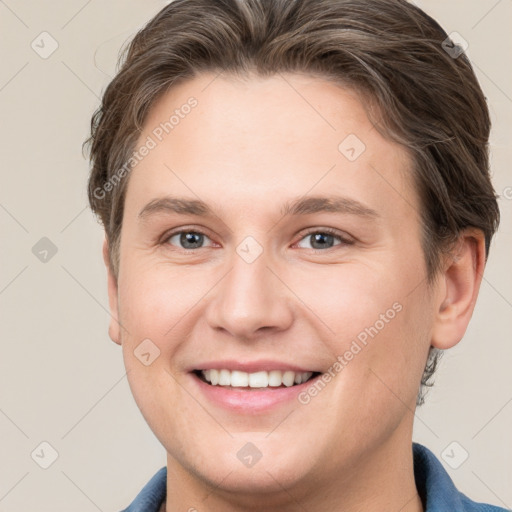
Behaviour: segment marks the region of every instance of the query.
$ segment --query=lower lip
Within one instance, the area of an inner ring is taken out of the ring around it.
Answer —
[[[253,388],[246,390],[243,388],[232,388],[216,385],[211,385],[203,381],[196,374],[191,373],[192,378],[200,390],[206,397],[210,401],[229,410],[246,414],[254,414],[269,411],[282,404],[296,400],[299,393],[304,390],[322,376],[320,374],[304,383],[288,387],[283,387]]]

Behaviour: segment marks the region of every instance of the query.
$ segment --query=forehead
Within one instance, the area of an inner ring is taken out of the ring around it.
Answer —
[[[411,158],[404,148],[382,137],[372,124],[357,93],[318,77],[296,74],[280,74],[269,77],[249,77],[242,80],[234,76],[205,73],[173,86],[154,103],[146,119],[137,147],[150,146],[131,173],[126,202],[134,200],[139,207],[167,192],[215,203],[220,208],[219,194],[233,206],[256,212],[274,202],[280,211],[287,199],[310,193],[331,193],[359,199],[363,203],[372,203],[372,209],[411,215],[411,209],[418,209],[410,171]]]

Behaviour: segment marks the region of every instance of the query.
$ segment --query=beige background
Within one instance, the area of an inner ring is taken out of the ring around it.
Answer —
[[[85,203],[88,166],[81,153],[81,144],[87,135],[91,115],[98,104],[100,95],[114,73],[117,53],[123,43],[167,2],[126,0],[62,0],[54,1],[0,0],[0,77],[1,161],[0,218],[2,227],[0,277],[1,336],[0,373],[0,511],[115,511],[127,506],[151,476],[166,463],[164,451],[141,416],[128,387],[119,346],[109,341],[105,270],[101,257],[102,232]],[[493,245],[476,311],[464,341],[446,353],[426,405],[418,410],[414,438],[428,446],[440,457],[453,440],[460,444],[448,449],[452,466],[467,450],[469,457],[457,470],[443,463],[460,489],[474,499],[512,508],[512,388],[511,361],[512,275],[511,268],[512,234],[512,144],[511,0],[425,0],[418,3],[450,32],[456,31],[469,42],[468,53],[490,103],[493,121],[492,147],[493,179],[500,198],[503,221]],[[58,251],[45,264],[34,255],[31,248],[43,237],[49,237]],[[46,60],[30,47],[34,39],[39,52],[51,50],[50,36],[38,36],[46,30],[59,46]],[[51,449],[39,443],[47,441],[59,455],[47,470],[38,465],[50,461]]]

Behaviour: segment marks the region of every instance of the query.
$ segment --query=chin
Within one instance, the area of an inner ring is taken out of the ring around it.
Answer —
[[[225,493],[234,496],[239,495],[241,500],[247,500],[247,504],[253,504],[257,501],[270,505],[277,505],[279,500],[283,498],[283,490],[300,486],[306,479],[307,475],[302,468],[297,468],[295,462],[290,460],[288,464],[276,466],[269,460],[265,465],[261,460],[251,468],[246,468],[232,463],[221,468],[217,467],[202,468],[198,475],[202,479],[215,488],[217,493]]]
[[[200,445],[194,444],[195,453],[181,453],[178,462],[187,471],[219,491],[249,496],[253,494],[258,496],[267,495],[269,499],[276,493],[282,495],[284,488],[294,487],[303,484],[314,469],[314,461],[319,459],[317,455],[305,453],[304,448],[296,443],[289,445],[284,441],[293,437],[276,435],[274,439],[264,437],[269,433],[245,433],[225,442],[213,442]],[[183,445],[182,450],[188,450]]]

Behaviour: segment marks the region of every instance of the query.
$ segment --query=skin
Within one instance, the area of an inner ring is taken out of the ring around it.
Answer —
[[[131,172],[125,200],[118,280],[108,268],[111,340],[121,345],[130,387],[142,414],[168,453],[167,511],[236,511],[423,511],[414,482],[411,442],[416,397],[430,344],[445,350],[461,340],[474,309],[485,261],[483,235],[477,230],[466,229],[433,285],[429,287],[421,244],[420,206],[410,175],[411,160],[405,149],[382,137],[369,120],[358,95],[315,76],[288,74],[244,80],[204,73],[171,89],[151,108],[139,140],[141,145],[155,128],[193,95],[199,103]],[[198,363],[223,357],[241,360],[275,359],[327,372],[339,354],[344,354],[358,334],[378,320],[396,302],[403,308],[306,406],[294,400],[264,414],[242,414],[220,408],[202,395],[188,369]],[[370,218],[347,213],[322,212],[284,217],[279,211],[285,202],[304,196],[345,196],[376,210],[378,217]],[[216,216],[208,217],[162,211],[141,219],[138,213],[151,201],[166,195],[202,200],[212,207]],[[367,149],[351,162],[337,148],[348,134],[355,134]],[[256,260],[248,264],[235,250],[247,236],[252,236],[264,250]],[[161,353],[149,366],[143,365],[133,352],[148,337]],[[235,455],[249,441],[264,454],[255,466],[246,468]],[[197,248],[185,248],[170,230],[205,233]],[[310,228],[317,233],[331,227],[352,244],[334,238],[321,248],[311,237]],[[103,254],[108,267],[107,240]]]

